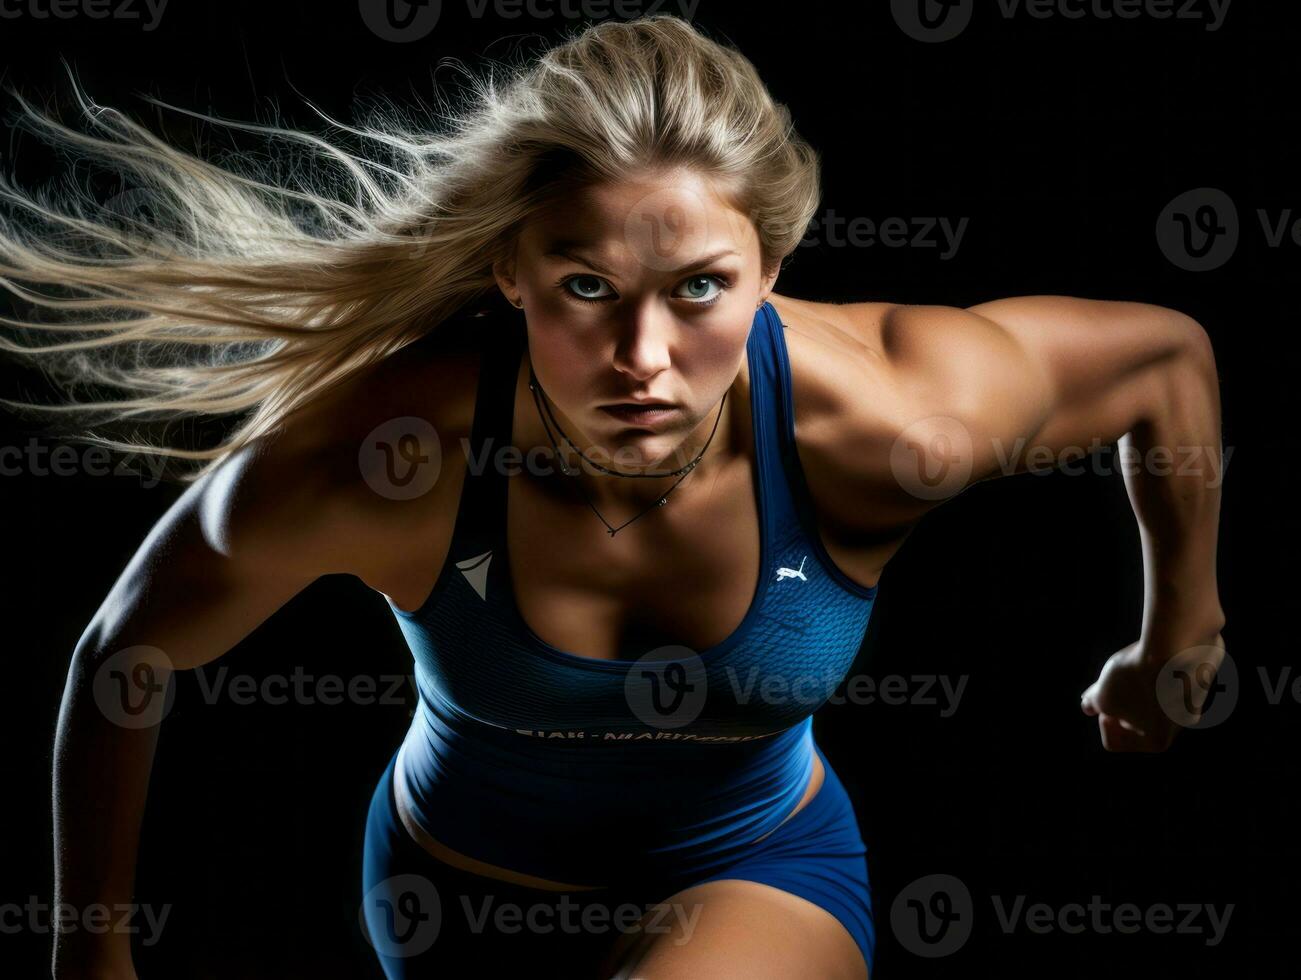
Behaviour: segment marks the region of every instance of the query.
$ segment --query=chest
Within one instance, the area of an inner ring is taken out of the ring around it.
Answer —
[[[508,494],[504,567],[519,616],[535,636],[559,650],[599,660],[630,660],[660,646],[679,644],[701,652],[724,642],[741,627],[768,583],[788,582],[797,590],[813,571],[800,566],[817,560],[802,534],[794,541],[763,540],[774,533],[764,523],[752,459],[741,457],[707,484],[681,485],[663,507],[655,506],[612,536],[595,512],[550,495],[526,479],[516,480]],[[873,586],[879,574],[880,555],[851,548],[819,532],[818,541],[842,572],[862,586]],[[643,508],[641,503],[601,512],[606,522],[617,528]],[[794,605],[786,615],[800,618]]]
[[[861,645],[873,600],[850,594],[831,574],[802,528],[788,519],[761,522],[763,504],[747,482],[751,496],[728,513],[706,507],[719,488],[669,518],[667,504],[612,538],[589,510],[590,523],[562,519],[576,508],[550,509],[547,500],[526,492],[511,495],[503,537],[458,539],[437,605],[423,613],[400,620],[416,660],[418,677],[433,704],[447,705],[498,728],[589,743],[627,739],[742,742],[785,730],[818,709],[845,675]],[[659,526],[647,523],[650,516],[666,518]],[[657,559],[644,560],[653,543]]]
[[[823,526],[790,529],[789,496],[796,483],[808,478],[815,514],[820,508],[819,468],[804,465],[805,476],[774,468],[775,438],[766,444],[766,464],[759,466],[750,415],[755,404],[767,405],[774,396],[766,392],[756,404],[749,394],[750,370],[744,371],[736,399],[735,440],[726,462],[707,478],[701,470],[691,473],[661,507],[651,506],[641,517],[622,527],[674,483],[646,481],[646,492],[611,505],[601,501],[599,518],[572,479],[554,479],[518,471],[506,480],[505,500],[492,503],[492,534],[448,557],[458,563],[491,553],[492,577],[518,615],[508,612],[502,618],[554,649],[595,661],[630,661],[657,647],[680,644],[701,652],[729,640],[762,604],[765,585],[789,581],[794,591],[809,580],[799,571],[803,562],[819,563],[813,545],[831,560],[816,567],[819,573],[866,588],[876,585],[889,549],[839,540]],[[527,445],[546,442],[546,433],[531,431],[527,365],[522,361],[515,380],[515,409],[506,438]],[[774,534],[761,511],[780,497],[784,501],[783,542],[763,541]],[[821,401],[796,389],[796,415],[826,419]],[[803,614],[792,595],[779,614],[798,620]],[[427,593],[424,566],[415,572],[422,582],[406,591],[418,597]],[[818,377],[818,365],[799,363],[797,377]],[[467,482],[462,495],[480,493],[481,487]],[[767,474],[763,499],[758,492],[761,470]],[[450,496],[442,510],[451,515],[456,503]],[[620,530],[611,538],[602,519]],[[792,361],[803,355],[793,342]],[[825,436],[826,423],[813,427]]]
[[[571,484],[563,492],[547,491],[527,479],[513,481],[508,498],[506,571],[519,615],[538,638],[560,650],[599,660],[635,659],[659,645],[684,644],[699,652],[723,641],[739,627],[754,601],[762,575],[760,507],[748,461],[739,459],[708,485],[683,482],[662,507],[655,506],[612,536]],[[649,488],[642,501],[604,506],[601,515],[616,529],[654,499],[655,488]]]

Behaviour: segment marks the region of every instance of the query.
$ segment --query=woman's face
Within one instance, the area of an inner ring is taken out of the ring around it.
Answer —
[[[671,465],[689,463],[713,424],[719,401],[738,376],[753,318],[773,287],[777,274],[763,275],[758,234],[748,217],[733,208],[706,178],[679,169],[586,188],[538,215],[522,229],[512,258],[493,267],[500,287],[511,301],[521,301],[526,315],[529,360],[564,434],[600,462],[624,471],[658,466],[681,446],[691,455]],[[673,402],[674,408],[652,420],[629,420],[603,410],[604,405],[649,399]]]

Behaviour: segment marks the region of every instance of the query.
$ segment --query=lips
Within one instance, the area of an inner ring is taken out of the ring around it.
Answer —
[[[602,411],[622,421],[639,425],[648,425],[670,418],[679,411],[679,407],[672,403],[656,402],[654,403],[624,403],[602,406]]]

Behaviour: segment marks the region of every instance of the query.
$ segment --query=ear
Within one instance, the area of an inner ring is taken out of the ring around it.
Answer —
[[[508,301],[515,305],[519,305],[520,299],[515,276],[516,267],[515,258],[513,252],[507,257],[492,262],[492,272],[499,288]]]
[[[780,262],[773,264],[770,270],[763,275],[760,282],[759,299],[758,306],[762,306],[764,302],[768,301],[769,297],[773,290],[780,272]]]

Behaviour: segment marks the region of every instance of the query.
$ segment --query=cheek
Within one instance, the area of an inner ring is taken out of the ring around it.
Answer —
[[[711,387],[726,387],[735,376],[745,355],[749,329],[749,325],[739,330],[713,331],[701,335],[693,345],[687,356],[692,367],[692,374],[697,377],[711,379]]]
[[[560,401],[569,402],[576,396],[580,398],[590,383],[593,365],[597,365],[600,351],[595,345],[597,339],[594,334],[590,341],[585,341],[582,333],[574,330],[573,324],[563,319],[530,314],[528,329],[528,342],[529,356],[535,371],[552,396]]]

